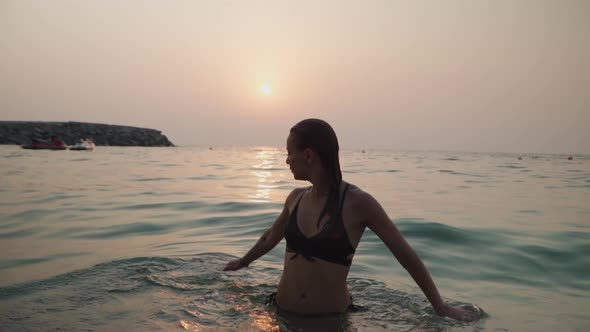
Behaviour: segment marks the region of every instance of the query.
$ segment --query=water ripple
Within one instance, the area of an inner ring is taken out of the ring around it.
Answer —
[[[437,317],[422,294],[408,293],[392,289],[383,283],[372,279],[355,277],[350,278],[350,289],[356,303],[371,309],[347,315],[310,319],[302,317],[280,314],[273,308],[263,306],[264,298],[276,289],[276,279],[280,271],[270,268],[254,266],[237,272],[225,273],[220,270],[223,264],[234,257],[216,253],[206,253],[188,259],[157,257],[139,257],[103,263],[87,269],[75,271],[40,281],[0,288],[0,303],[5,309],[0,316],[0,325],[9,330],[65,329],[70,330],[102,329],[111,330],[128,325],[131,316],[135,326],[158,326],[162,329],[177,329],[179,325],[205,329],[266,331],[273,326],[284,331],[299,331],[320,326],[324,330],[355,331],[359,328],[373,329],[386,327],[390,330],[411,329],[444,330],[450,327],[466,327],[466,324]],[[84,319],[67,319],[73,315]]]
[[[0,261],[0,270],[5,269],[24,266],[29,265],[37,264],[43,262],[47,262],[59,259],[71,257],[76,257],[90,254],[87,252],[72,252],[70,253],[56,254],[33,258],[19,259],[9,259]],[[2,290],[0,287],[0,300],[2,297]]]

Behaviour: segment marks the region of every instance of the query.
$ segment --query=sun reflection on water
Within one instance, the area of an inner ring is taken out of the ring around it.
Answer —
[[[251,173],[256,177],[258,182],[255,193],[248,196],[251,201],[265,203],[270,202],[272,189],[278,187],[274,184],[273,177],[273,172],[270,171],[274,168],[275,161],[278,151],[276,148],[258,148],[256,158],[257,163],[251,167],[254,169]]]
[[[267,331],[276,332],[280,331],[280,327],[277,323],[276,319],[268,315],[268,313],[264,312],[261,314],[253,314],[252,316],[253,320],[252,324],[254,328],[260,329],[262,331]]]
[[[193,332],[198,332],[203,331],[201,327],[196,323],[186,320],[182,320],[181,319],[180,324],[185,330]]]
[[[279,332],[281,329],[276,318],[270,316],[268,312],[262,310],[262,312],[249,313],[250,318],[246,322],[238,323],[236,326],[238,331],[252,331]],[[184,330],[192,332],[211,331],[224,331],[226,330],[219,327],[206,326],[206,328],[198,323],[183,319],[178,322]],[[239,305],[237,305],[234,309],[239,312],[246,310],[246,308]]]

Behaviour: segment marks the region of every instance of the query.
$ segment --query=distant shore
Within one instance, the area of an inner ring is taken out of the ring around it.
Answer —
[[[0,121],[0,144],[7,145],[20,145],[30,143],[32,139],[46,140],[55,135],[62,139],[67,144],[71,146],[83,138],[90,138],[99,146],[133,146],[170,147],[175,145],[160,131],[153,129],[127,126],[95,123],[79,122],[54,122],[32,121]]]

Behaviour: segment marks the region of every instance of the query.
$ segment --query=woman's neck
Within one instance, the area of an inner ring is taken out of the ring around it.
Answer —
[[[330,192],[332,183],[326,180],[327,176],[328,175],[324,175],[314,178],[310,179],[310,181],[313,185],[311,190],[312,194],[316,197],[320,197],[327,196]]]

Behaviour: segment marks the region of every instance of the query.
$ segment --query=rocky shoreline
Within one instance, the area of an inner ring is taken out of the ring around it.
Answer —
[[[71,145],[75,144],[82,138],[90,138],[99,146],[134,146],[167,147],[174,146],[162,132],[154,129],[126,126],[105,124],[78,122],[41,122],[19,121],[0,121],[0,144],[11,145],[15,144],[21,145],[30,143],[32,139],[46,140],[55,135],[62,139],[66,144]]]

